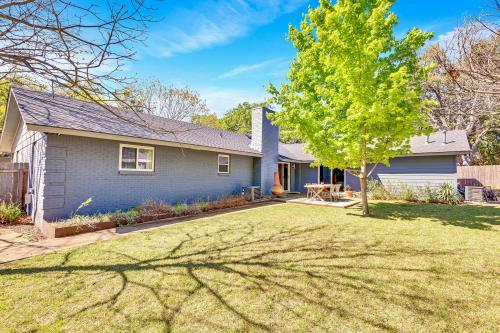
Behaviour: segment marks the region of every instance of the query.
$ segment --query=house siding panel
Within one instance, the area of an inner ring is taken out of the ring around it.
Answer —
[[[45,165],[46,135],[42,133],[28,130],[24,122],[20,121],[18,129],[13,144],[13,162],[18,163],[29,163],[28,180],[28,192],[32,192],[32,202],[26,206],[26,210],[31,216],[36,225],[40,226],[44,216],[43,205]]]
[[[371,178],[378,179],[385,184],[397,185],[404,184],[411,186],[424,186],[427,184],[431,186],[438,186],[443,183],[447,182],[457,185],[456,164],[456,157],[451,155],[445,155],[443,156],[416,156],[395,158],[391,160],[390,168],[384,165],[378,165]],[[346,185],[350,185],[355,191],[360,191],[360,186],[359,179],[351,174],[346,173]]]
[[[296,172],[295,183],[295,191],[300,192],[306,192],[305,187],[304,187],[306,183],[317,183],[317,167],[312,167],[308,164],[304,163],[297,163],[295,168],[299,170]]]
[[[51,208],[45,210],[45,219],[54,219],[67,217],[86,199],[93,197],[92,203],[78,213],[108,212],[117,209],[128,209],[147,199],[162,200],[171,203],[190,201],[202,198],[215,198],[242,191],[242,187],[252,185],[254,157],[231,155],[231,173],[227,175],[217,175],[217,153],[212,152],[161,146],[155,146],[155,172],[127,174],[118,172],[119,160],[119,144],[124,142],[72,136],[48,134],[48,149],[51,153],[47,155],[47,164],[54,168],[52,172],[47,172],[47,179],[55,186],[49,187]],[[53,207],[61,204],[60,196],[62,191],[60,186],[64,186],[64,201],[61,207]]]

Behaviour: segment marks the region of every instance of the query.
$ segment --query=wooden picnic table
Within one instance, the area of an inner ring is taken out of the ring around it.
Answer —
[[[332,186],[334,186],[334,184],[308,184],[304,186],[304,187],[311,191],[312,197],[321,201],[325,201],[321,194],[325,189],[329,191]]]

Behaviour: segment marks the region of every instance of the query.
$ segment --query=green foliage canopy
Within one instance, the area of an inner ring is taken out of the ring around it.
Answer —
[[[290,26],[288,37],[298,51],[288,74],[288,83],[282,84],[279,89],[272,85],[268,89],[272,96],[270,102],[282,105],[282,110],[274,115],[274,120],[278,125],[291,127],[299,138],[306,142],[309,151],[319,159],[318,163],[333,168],[359,168],[368,163],[389,163],[389,159],[408,152],[410,136],[429,130],[422,110],[426,103],[419,98],[422,92],[421,83],[428,70],[419,66],[417,51],[433,36],[414,27],[400,41],[394,37],[393,30],[397,23],[397,16],[389,10],[394,1],[386,0],[339,0],[334,4],[327,0],[322,0],[317,8],[309,10],[298,28]]]
[[[215,128],[218,128],[219,119],[215,113],[210,113],[206,114],[199,114],[191,116],[191,122],[195,124],[207,126]]]
[[[252,110],[259,107],[265,107],[269,104],[265,102],[256,102],[252,103],[248,102],[243,102],[226,112],[218,121],[216,126],[208,125],[214,127],[243,134],[250,134],[251,130]],[[280,124],[279,138],[280,142],[287,143],[295,143],[300,142],[300,139],[296,136],[295,131],[286,124]],[[195,120],[199,121],[201,120],[197,119]]]
[[[254,108],[267,106],[267,102],[254,103],[244,102],[239,104],[235,107],[225,113],[223,117],[219,119],[219,128],[225,130],[234,132],[242,134],[247,134],[251,133],[251,125],[252,111]]]

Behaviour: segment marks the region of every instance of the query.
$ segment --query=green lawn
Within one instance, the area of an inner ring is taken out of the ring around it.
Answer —
[[[372,218],[361,218],[359,208],[345,209],[289,204],[270,206],[154,229],[75,249],[36,257],[0,266],[0,331],[132,332],[136,331],[151,332],[171,331],[182,332],[244,332],[249,331],[314,332],[337,331],[345,332],[392,331],[416,332],[453,331],[499,331],[500,325],[500,207],[425,205],[375,202],[371,204]]]

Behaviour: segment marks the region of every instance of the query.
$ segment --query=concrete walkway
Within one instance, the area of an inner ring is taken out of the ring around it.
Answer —
[[[4,229],[0,230],[0,264],[59,250],[77,247],[101,241],[108,240],[115,237],[135,232],[142,232],[153,228],[218,216],[232,214],[240,211],[253,209],[265,206],[278,204],[280,203],[267,201],[255,204],[250,206],[227,209],[222,211],[206,213],[190,217],[179,218],[174,220],[164,221],[156,221],[137,224],[132,226],[115,228],[88,233],[61,238],[46,239],[36,242],[31,242],[23,238],[21,234],[10,230]]]
[[[46,239],[36,242],[32,242],[22,238],[22,235],[16,232],[8,230],[0,232],[0,264],[12,261],[30,257],[57,250],[81,246],[99,241],[110,239],[118,234],[116,228],[62,238]]]

